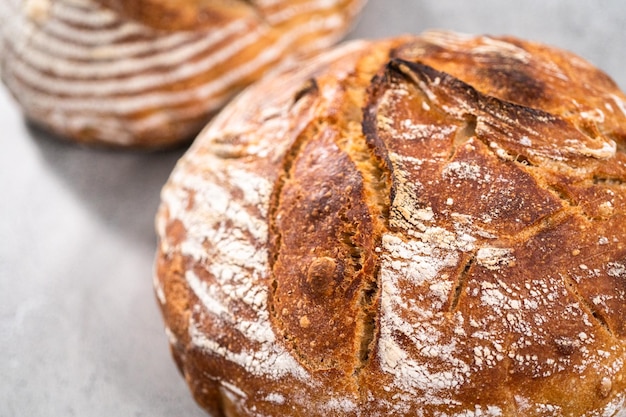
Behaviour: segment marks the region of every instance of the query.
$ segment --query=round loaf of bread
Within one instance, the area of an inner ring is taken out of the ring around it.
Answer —
[[[248,88],[209,125],[178,164],[164,188],[157,223],[159,244],[154,282],[174,356],[198,403],[215,416],[625,416],[626,402],[626,98],[608,76],[572,53],[512,38],[433,32],[419,36],[349,43]]]
[[[60,136],[80,142],[146,148],[158,148],[190,140],[206,123],[213,113],[244,87],[281,62],[328,47],[344,35],[365,0],[251,0],[2,0],[0,4],[0,73],[3,81],[22,108],[27,118]]]

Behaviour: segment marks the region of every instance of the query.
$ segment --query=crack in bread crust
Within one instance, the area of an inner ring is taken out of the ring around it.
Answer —
[[[182,271],[164,261],[159,273],[184,282],[196,296],[186,307],[191,317],[187,335],[176,326],[171,341],[198,397],[212,397],[215,388],[232,415],[330,415],[353,416],[443,414],[456,417],[481,414],[512,416],[609,415],[626,404],[625,352],[626,244],[626,168],[619,110],[622,95],[600,81],[596,93],[576,84],[565,59],[552,67],[544,49],[500,39],[428,35],[381,44],[361,44],[349,58],[337,55],[331,71],[328,61],[279,92],[283,110],[265,110],[268,93],[289,78],[262,84],[220,120],[231,122],[209,129],[222,134],[224,141],[195,147],[223,160],[203,175],[204,192],[199,185],[191,201],[177,201],[173,185],[166,192],[170,208],[189,216],[160,225],[160,234],[170,235],[162,248],[183,246],[191,252]],[[155,289],[172,325],[182,320],[169,297],[177,297],[162,277]],[[508,65],[519,60],[519,67],[507,72],[514,81],[480,79],[481,65]],[[207,241],[189,245],[190,237],[202,237],[192,226],[204,227],[210,236],[218,229],[226,243],[218,247]],[[527,82],[536,94],[522,95],[518,103],[506,99]],[[246,244],[258,263],[249,264],[232,243]],[[195,183],[179,172],[174,176],[182,188]],[[254,266],[237,277],[237,262]],[[559,102],[578,96],[579,109]],[[583,80],[594,78],[581,66]],[[586,105],[606,112],[604,119]],[[224,211],[206,214],[203,206]],[[257,187],[244,185],[256,177]]]
[[[452,301],[450,303],[449,312],[454,313],[458,306],[461,295],[465,289],[467,279],[472,267],[476,260],[476,253],[472,253],[471,255],[467,257],[467,262],[461,263],[463,267],[460,271],[457,276],[457,282],[454,288],[453,297]]]
[[[468,198],[443,189],[441,178],[457,178],[465,183],[489,179],[489,164],[497,162],[500,175],[506,174],[517,183],[520,208],[510,212],[515,217],[525,204],[537,216],[511,228],[485,222],[486,229],[474,245],[456,248],[467,255],[459,264],[456,284],[452,281],[448,310],[467,316],[472,293],[480,294],[480,285],[489,290],[482,297],[495,306],[503,295],[490,283],[480,283],[488,270],[501,271],[505,277],[509,268],[514,271],[522,242],[538,242],[564,233],[568,228],[583,227],[591,219],[576,203],[578,196],[569,188],[565,175],[582,182],[614,155],[617,149],[605,138],[580,130],[568,120],[542,110],[506,102],[492,96],[485,95],[454,77],[419,63],[391,60],[385,71],[372,81],[364,126],[369,141],[392,168],[394,196],[392,210],[400,216],[391,226],[410,231],[405,246],[414,235],[427,244],[429,228],[436,229],[435,223],[459,230],[461,223],[456,223],[445,205],[457,207],[457,199]],[[582,296],[572,278],[562,274],[568,267],[560,265],[546,271],[555,271],[548,280],[555,288],[566,287],[565,298],[585,315],[585,320],[594,322],[594,337],[613,343],[618,340],[611,333],[611,323],[592,305],[586,288],[587,296]],[[504,374],[498,377],[512,385],[526,365],[521,365],[520,358],[499,356]],[[439,197],[419,194],[423,182],[449,197],[444,205],[436,204]],[[513,351],[519,348],[519,340],[514,336],[505,338],[497,345]],[[389,349],[407,345],[396,334],[385,333],[385,340],[392,341]],[[571,138],[561,149],[547,140],[561,135]],[[483,364],[483,346],[475,346],[476,364]],[[408,141],[422,141],[429,152],[420,150],[415,146],[408,147]],[[426,129],[426,122],[438,127],[434,134]],[[447,315],[448,325],[454,325],[456,315]],[[549,262],[543,253],[535,259],[542,263]],[[606,185],[618,187],[620,182],[608,180]],[[579,344],[572,342],[577,347],[566,355],[578,354]],[[469,207],[465,209],[479,215],[479,209]],[[424,372],[426,378],[436,378],[435,374]],[[526,145],[526,141],[538,144],[531,149]],[[529,194],[522,191],[526,181]],[[514,142],[520,137],[523,148]],[[520,301],[512,300],[512,305],[517,306]],[[491,229],[498,238],[489,236]],[[403,206],[413,203],[413,208]],[[383,358],[391,363],[396,360]],[[575,254],[581,250],[570,250]]]
[[[349,77],[334,88],[343,96],[341,109],[319,107],[328,115],[313,122],[291,147],[283,159],[283,171],[275,185],[270,206],[270,258],[273,274],[269,303],[275,326],[302,362],[310,369],[340,370],[355,393],[360,389],[359,374],[370,358],[370,352],[375,342],[379,292],[378,281],[379,266],[375,249],[380,246],[381,235],[386,228],[389,206],[388,200],[390,183],[389,175],[368,146],[360,128],[365,86],[370,82],[366,70],[359,78]],[[305,234],[310,241],[322,229],[336,238],[331,249],[324,249],[324,241],[320,240],[316,248],[292,258],[285,246],[285,239],[290,239],[290,247],[305,245],[304,241],[295,244],[291,222],[283,222],[282,218],[305,219],[309,229],[295,232],[300,236]],[[331,347],[316,339],[322,332],[320,326],[333,325],[343,318],[327,305],[324,312],[317,312],[316,304],[331,296],[349,301],[341,309],[341,315],[350,317],[343,325],[348,334],[343,342],[340,336]],[[330,177],[321,172],[310,178],[306,172],[315,170],[315,166],[322,161],[330,166],[339,165]],[[360,62],[363,67],[378,68],[381,57],[375,57],[373,65],[371,57]],[[318,81],[314,80],[296,94],[296,100],[312,86],[315,92]],[[345,352],[352,352],[352,359],[336,357],[337,345]],[[295,283],[277,280],[277,276],[291,276]],[[339,155],[339,159],[329,159],[329,152]],[[299,189],[299,184],[307,184],[306,189]],[[292,324],[285,324],[291,316]],[[335,202],[333,195],[341,196]]]

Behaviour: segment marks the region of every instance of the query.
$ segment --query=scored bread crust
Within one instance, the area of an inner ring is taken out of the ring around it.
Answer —
[[[626,321],[626,97],[606,75],[577,56],[555,48],[507,37],[469,36],[446,32],[430,32],[417,36],[348,43],[251,86],[206,127],[176,167],[164,189],[156,223],[159,240],[154,284],[176,361],[198,403],[214,416],[617,416],[626,413],[625,349]]]
[[[240,90],[280,63],[320,50],[335,43],[347,32],[365,0],[332,0],[323,2],[312,0],[218,0],[149,0],[129,1],[107,0],[6,0],[0,3],[0,73],[2,80],[16,99],[27,118],[60,136],[80,142],[139,148],[161,148],[189,140],[201,130],[211,116]]]

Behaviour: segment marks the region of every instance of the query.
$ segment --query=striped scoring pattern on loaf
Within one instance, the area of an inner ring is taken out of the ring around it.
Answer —
[[[59,135],[81,142],[98,142],[117,146],[162,147],[187,139],[196,134],[211,116],[232,96],[281,61],[323,48],[335,42],[343,35],[362,6],[363,0],[288,1],[270,1],[242,2],[244,12],[207,27],[190,30],[159,30],[128,18],[91,0],[6,0],[0,3],[0,59],[2,79],[22,107],[27,118]]]

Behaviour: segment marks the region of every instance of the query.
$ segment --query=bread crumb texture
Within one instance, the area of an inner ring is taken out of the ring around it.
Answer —
[[[430,32],[418,36],[348,43],[254,85],[224,110],[203,132],[176,167],[163,191],[157,222],[159,241],[155,285],[175,358],[198,403],[214,416],[622,416],[626,415],[625,347],[626,325],[626,98],[605,74],[571,53],[518,39]]]

